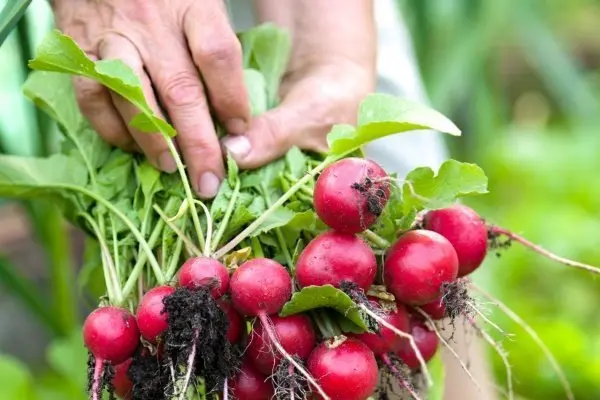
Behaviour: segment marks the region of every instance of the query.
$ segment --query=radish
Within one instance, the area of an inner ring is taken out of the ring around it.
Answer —
[[[363,343],[357,339],[340,336],[332,339],[328,339],[316,347],[310,355],[307,363],[309,371],[317,380],[330,399],[335,400],[365,400],[375,392],[378,379],[378,366],[373,352]]]
[[[349,336],[354,337],[367,345],[376,356],[398,351],[405,343],[404,339],[391,330],[384,326],[380,326],[378,333],[367,332],[359,334],[349,334]],[[405,307],[399,303],[396,307],[396,310],[386,313],[382,311],[378,301],[370,300],[372,307],[379,310],[382,313],[381,318],[393,326],[401,331],[408,333],[409,329],[409,317]]]
[[[445,237],[453,246],[457,254],[459,264],[458,277],[464,276],[470,274],[480,266],[487,254],[488,238],[488,234],[486,225],[482,218],[472,209],[463,205],[456,204],[451,207],[429,211],[424,218],[424,228],[438,233]]]
[[[95,362],[92,386],[92,399],[96,400],[101,397],[101,385],[105,362],[115,365],[124,362],[133,355],[139,343],[139,330],[134,316],[128,311],[124,309],[112,306],[98,308],[88,315],[83,326],[83,337],[85,345],[93,355]]]
[[[385,206],[390,196],[390,184],[388,175],[379,165],[372,161],[360,158],[345,158],[325,168],[316,181],[313,198],[315,211],[322,221],[333,229],[342,232],[352,234],[364,231],[373,225]]]
[[[114,390],[115,394],[122,399],[127,400],[131,400],[133,397],[132,391],[133,389],[133,383],[128,375],[129,369],[133,360],[134,359],[130,358],[124,362],[119,364],[114,367],[114,375],[112,379],[112,383]]]
[[[440,320],[446,317],[447,312],[446,307],[445,301],[442,297],[433,301],[420,306],[421,309],[433,320]]]
[[[297,371],[303,375],[314,388],[326,399],[329,399],[312,377],[284,348],[278,338],[269,316],[278,312],[291,297],[292,291],[292,284],[291,277],[283,266],[275,261],[264,258],[255,258],[243,263],[232,275],[230,283],[230,291],[233,306],[243,315],[248,316],[258,317],[263,330],[270,342],[281,356],[287,360]]]
[[[456,252],[450,242],[441,235],[433,231],[421,230],[413,230],[402,235],[389,249],[385,260],[384,269],[385,284],[390,292],[394,295],[397,301],[411,305],[421,305],[433,301],[441,296],[443,284],[455,281],[457,277],[458,267],[458,258]]]
[[[237,343],[240,340],[244,323],[244,322],[240,316],[233,307],[230,302],[219,299],[218,304],[228,318],[229,324],[227,332],[227,338],[230,343],[233,344]]]
[[[290,355],[295,356],[303,360],[307,358],[315,346],[316,339],[316,335],[311,322],[307,316],[300,314],[285,317],[271,316],[272,326],[282,346]],[[257,370],[263,374],[270,375],[274,373],[281,360],[281,355],[275,353],[270,343],[268,338],[260,324],[255,324],[250,337],[247,349],[247,356]]]
[[[178,282],[180,286],[184,286],[190,289],[197,289],[201,287],[209,287],[212,295],[216,300],[227,292],[229,284],[229,276],[227,268],[220,262],[216,259],[205,257],[194,257],[185,261],[178,273]]]
[[[411,319],[411,334],[413,337],[417,347],[426,363],[436,354],[439,346],[439,340],[436,334],[427,328],[425,324],[417,319]],[[395,354],[410,368],[414,370],[420,367],[420,363],[414,350],[409,346],[404,346]]]
[[[148,291],[142,298],[136,312],[136,317],[140,333],[143,338],[152,344],[156,344],[162,334],[168,328],[168,315],[165,310],[164,298],[174,294],[175,288],[168,286],[158,286]]]
[[[233,398],[239,400],[271,400],[274,395],[274,389],[267,376],[263,375],[254,368],[246,359],[242,364],[240,371],[230,380],[230,392]],[[224,394],[223,398],[228,399],[227,394]]]
[[[302,287],[314,285],[320,286],[329,284],[339,288],[344,281],[353,282],[365,291],[373,284],[377,270],[377,265],[375,256],[371,248],[361,239],[354,235],[332,231],[328,231],[321,234],[312,240],[301,253],[298,259],[296,267],[296,277],[298,284]]]

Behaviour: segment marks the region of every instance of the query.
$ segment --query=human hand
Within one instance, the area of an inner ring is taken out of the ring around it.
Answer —
[[[262,22],[273,22],[289,30],[293,40],[292,52],[286,73],[283,78],[280,93],[282,101],[278,107],[256,117],[251,121],[248,131],[242,135],[233,133],[222,139],[222,143],[242,168],[253,168],[261,166],[281,156],[293,145],[303,149],[319,151],[327,150],[326,136],[332,125],[340,123],[354,123],[360,101],[375,88],[376,74],[376,33],[374,22],[372,0],[331,0],[319,2],[308,0],[255,0],[258,15]]]
[[[224,173],[223,157],[209,111],[209,103],[228,132],[238,134],[245,133],[250,116],[249,100],[244,84],[241,46],[229,24],[227,13],[223,0],[128,0],[55,0],[54,7],[57,26],[76,41],[92,59],[119,59],[129,65],[140,78],[147,99],[156,113],[161,114],[159,104],[163,106],[178,132],[176,143],[186,163],[193,187],[201,197],[213,197],[217,192]],[[85,78],[75,78],[74,83],[76,96],[82,112],[90,121],[95,130],[109,143],[127,150],[143,151],[153,165],[166,172],[175,172],[176,166],[163,135],[142,133],[127,124],[140,111],[124,99],[96,82]],[[205,92],[200,76],[200,72],[206,88]]]

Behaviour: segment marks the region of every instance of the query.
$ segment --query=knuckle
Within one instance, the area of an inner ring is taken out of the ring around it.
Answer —
[[[173,75],[166,79],[161,91],[164,98],[165,103],[169,106],[177,108],[183,108],[191,106],[201,101],[202,101],[204,93],[199,78],[193,74],[188,72],[180,72]]]
[[[242,56],[242,51],[240,42],[234,39],[228,37],[224,37],[217,40],[214,40],[203,42],[197,50],[197,63],[205,66],[218,67],[234,65],[241,62]]]

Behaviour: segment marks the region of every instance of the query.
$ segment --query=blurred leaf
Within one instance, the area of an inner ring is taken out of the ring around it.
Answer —
[[[83,338],[80,327],[72,332],[66,338],[54,341],[48,349],[47,356],[50,366],[65,379],[70,381],[81,388],[85,387],[87,380],[87,369],[83,366],[87,365],[88,353],[83,342]]]
[[[1,46],[19,21],[24,15],[32,0],[8,0],[0,12],[0,46]]]
[[[255,116],[264,113],[268,108],[268,102],[266,88],[266,82],[264,76],[259,71],[252,69],[244,69],[244,79],[248,91],[251,104],[251,115]]]
[[[429,390],[427,398],[429,400],[444,400],[445,386],[445,369],[444,364],[441,357],[440,351],[438,351],[434,357],[428,362],[428,368],[432,378],[434,384]]]
[[[8,356],[0,355],[0,398],[4,399],[35,400],[37,397],[33,389],[34,385],[34,381],[29,370],[19,361]]]

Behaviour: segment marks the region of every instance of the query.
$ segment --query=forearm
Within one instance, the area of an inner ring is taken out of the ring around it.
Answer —
[[[258,18],[260,22],[273,22],[289,30],[293,38],[293,51],[290,68],[291,71],[330,58],[339,58],[353,62],[366,69],[374,71],[376,60],[377,39],[373,11],[373,0],[329,0],[325,1],[305,0],[255,0]]]

